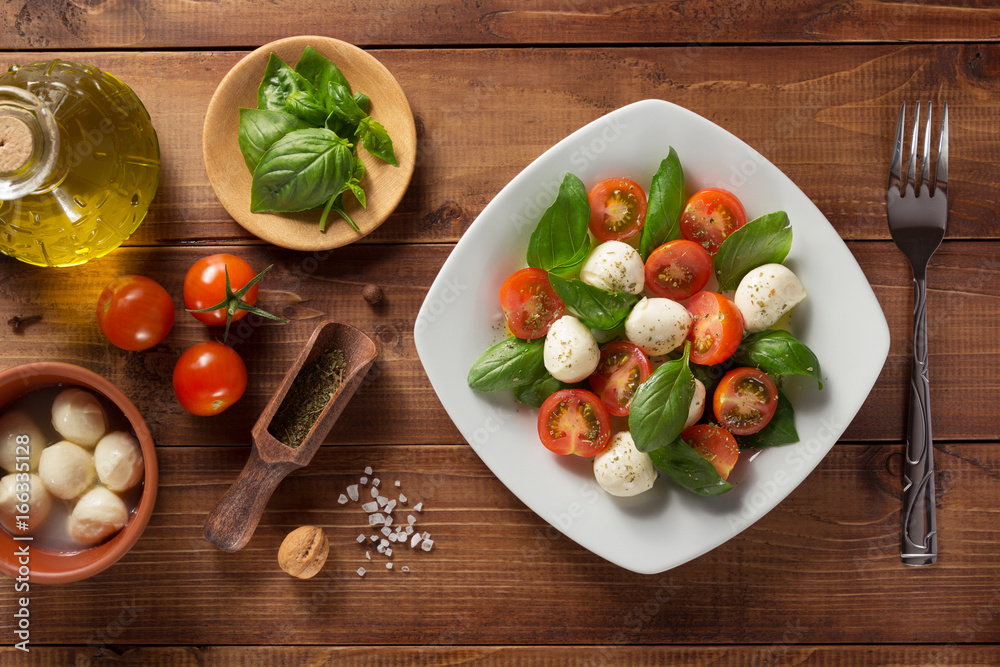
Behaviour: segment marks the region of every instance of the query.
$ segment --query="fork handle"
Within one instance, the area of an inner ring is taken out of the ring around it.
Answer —
[[[901,557],[903,563],[909,565],[930,565],[937,561],[937,542],[934,469],[928,370],[928,353],[926,315],[926,288],[925,275],[914,272],[914,313],[913,356],[904,476]]]

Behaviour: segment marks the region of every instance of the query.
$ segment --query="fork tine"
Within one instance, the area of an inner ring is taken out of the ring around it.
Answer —
[[[926,187],[929,194],[932,191],[930,179],[931,133],[932,109],[932,102],[928,101],[927,105],[925,125],[924,140],[923,144],[924,148],[921,161],[922,165],[921,167],[920,188]]]
[[[899,188],[901,177],[901,161],[903,138],[903,126],[905,115],[906,103],[903,101],[900,111],[896,128],[894,144],[890,165],[888,187],[890,189],[894,186]]]
[[[907,184],[916,190],[916,174],[915,169],[918,144],[918,132],[920,113],[920,102],[918,101],[915,107],[915,113],[911,141],[910,151],[907,170]]]
[[[938,190],[947,195],[948,168],[948,145],[949,141],[948,120],[948,106],[946,102],[944,102],[938,149],[938,160],[935,169],[935,195]]]

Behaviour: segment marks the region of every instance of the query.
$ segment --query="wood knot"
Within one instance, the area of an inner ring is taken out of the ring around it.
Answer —
[[[464,215],[464,211],[455,201],[447,201],[425,217],[424,215],[422,228],[426,230],[442,226],[450,225],[452,222],[459,221]]]

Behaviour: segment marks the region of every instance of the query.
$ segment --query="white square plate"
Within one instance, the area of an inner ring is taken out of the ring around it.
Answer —
[[[445,263],[419,311],[414,332],[416,348],[433,387],[456,426],[493,473],[528,507],[576,542],[609,561],[635,572],[653,574],[678,566],[715,548],[758,520],[800,484],[828,452],[858,412],[879,374],[889,351],[889,328],[869,283],[842,239],[809,198],[783,173],[737,137],[697,114],[662,100],[644,100],[619,109],[583,127],[549,149],[505,186],[468,229]],[[696,497],[662,476],[651,491],[632,498],[615,498],[603,492],[593,478],[590,459],[553,455],[540,444],[536,428],[537,410],[516,403],[511,392],[480,394],[467,387],[469,367],[487,347],[504,337],[503,316],[497,299],[505,277],[524,266],[528,239],[543,211],[550,205],[567,170],[579,176],[587,187],[608,176],[627,176],[646,188],[669,147],[675,147],[684,170],[688,195],[710,185],[731,190],[742,200],[750,219],[779,209],[789,213],[794,241],[786,264],[797,273],[810,296],[793,311],[792,331],[818,355],[824,374],[824,390],[797,377],[783,385],[796,410],[797,444],[765,450],[739,469],[742,477],[734,491],[717,498]]]

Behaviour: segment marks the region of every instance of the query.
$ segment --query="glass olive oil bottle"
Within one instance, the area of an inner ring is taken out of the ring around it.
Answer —
[[[72,266],[100,257],[122,244],[136,229],[145,216],[159,181],[159,144],[148,113],[134,92],[117,78],[94,67],[75,62],[55,60],[11,67],[0,79],[0,252],[38,266]]]

